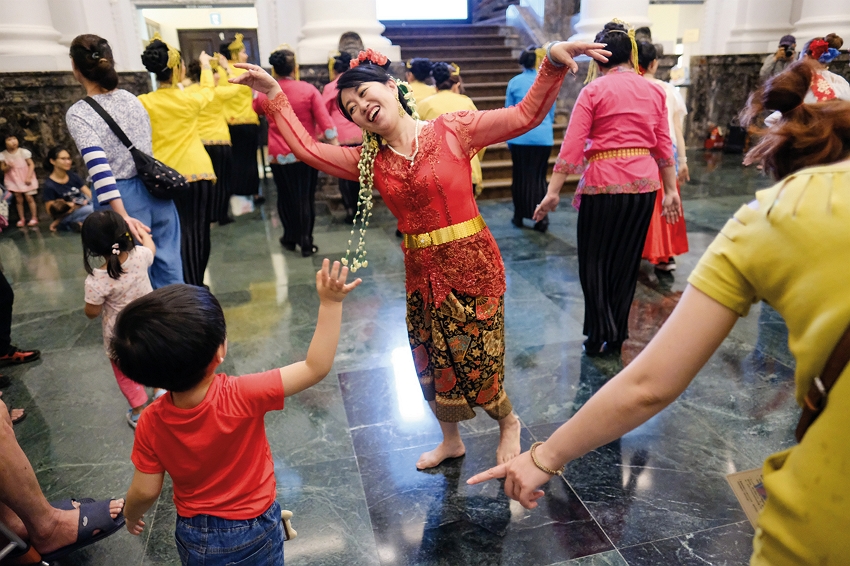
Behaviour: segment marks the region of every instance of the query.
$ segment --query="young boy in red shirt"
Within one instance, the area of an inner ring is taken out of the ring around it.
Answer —
[[[345,284],[348,270],[325,260],[315,279],[320,301],[317,326],[305,361],[265,372],[237,377],[214,373],[227,351],[225,319],[218,301],[206,288],[180,284],[163,287],[127,305],[117,319],[111,346],[115,362],[125,375],[141,384],[170,391],[147,407],[138,423],[131,458],[136,470],[127,495],[124,511],[129,532],[137,536],[144,528],[143,515],[160,496],[165,471],[171,476],[178,517],[175,536],[182,564],[284,566],[281,509],[275,500],[276,486],[273,461],[264,426],[265,412],[283,409],[285,395],[290,396],[320,382],[331,369],[339,337],[343,298],[362,281]]]

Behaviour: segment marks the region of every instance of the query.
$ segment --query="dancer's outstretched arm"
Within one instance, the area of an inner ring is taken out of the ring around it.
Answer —
[[[359,171],[360,147],[342,147],[316,142],[303,126],[295,114],[286,96],[282,91],[277,81],[263,69],[257,65],[236,63],[235,67],[246,69],[248,72],[230,79],[231,83],[245,85],[268,96],[268,100],[264,105],[266,116],[274,120],[286,143],[298,159],[314,168],[336,177],[351,180],[359,180]]]
[[[568,462],[618,438],[645,422],[675,400],[685,389],[732,329],[739,314],[694,287],[688,286],[676,308],[657,334],[636,359],[598,391],[572,418],[555,431],[549,439],[537,448],[535,455],[541,464],[556,471]],[[539,488],[552,477],[538,468],[527,451],[511,461],[474,476],[467,482],[473,484],[505,476],[505,491],[508,496],[519,501],[526,508],[535,508],[543,493]]]
[[[559,42],[552,45],[549,51],[550,56],[545,58],[531,88],[520,103],[509,108],[474,112],[464,111],[448,114],[443,118],[448,126],[458,132],[458,137],[468,155],[475,154],[482,148],[514,138],[527,132],[540,124],[549,112],[557,97],[567,71],[575,72],[579,67],[572,58],[585,54],[605,63],[610,52],[604,50],[605,44],[574,42]]]

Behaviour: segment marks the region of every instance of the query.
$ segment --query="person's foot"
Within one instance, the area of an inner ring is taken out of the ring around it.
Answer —
[[[16,223],[17,228],[18,227],[23,227],[26,225],[25,220],[21,219]]]
[[[524,226],[522,218],[518,218],[514,217],[511,220],[511,222],[514,226],[519,228],[523,228]]]
[[[296,244],[292,242],[285,242],[283,237],[282,236],[279,240],[279,241],[283,248],[284,248],[290,251],[295,251],[296,248]]]
[[[602,349],[602,355],[618,355],[621,353],[623,341],[614,342],[616,341],[605,342],[605,343]]]
[[[29,226],[36,226],[38,225],[38,221],[36,218],[32,218],[27,224]]]
[[[318,252],[319,248],[318,247],[314,245],[310,245],[309,247],[302,247],[301,252],[302,257],[309,257]]]
[[[660,262],[654,266],[655,269],[660,271],[669,272],[676,270],[677,265],[675,259],[671,257],[667,262]]]
[[[5,355],[0,356],[0,365],[21,364],[31,362],[37,360],[40,356],[40,350],[22,350],[14,346],[10,346],[9,349]]]
[[[26,413],[24,409],[20,408],[15,408],[9,410],[10,417],[13,425],[19,424],[21,422],[26,418]],[[0,391],[0,398],[4,394]],[[6,376],[0,376],[1,378]]]
[[[499,421],[500,431],[500,440],[496,455],[498,465],[504,464],[519,455],[521,451],[520,440],[521,425],[519,420],[515,414],[512,413]]]
[[[77,542],[78,537],[79,511],[80,502],[74,501],[75,510],[68,510],[54,509],[54,518],[52,530],[37,536],[33,534],[29,539],[28,543],[43,555],[48,554]],[[110,515],[114,520],[122,512],[124,505],[124,499],[110,500]]]
[[[465,447],[461,439],[453,442],[442,441],[435,449],[422,454],[416,464],[417,469],[422,470],[435,467],[448,458],[456,458],[465,455]]]
[[[546,233],[548,229],[548,224],[549,224],[547,220],[543,220],[534,224],[533,229],[534,230],[542,233]]]
[[[137,413],[135,409],[130,409],[126,414],[126,419],[128,423],[131,428],[136,429],[139,420],[142,412],[141,408]]]
[[[253,197],[253,201],[255,206],[259,206],[263,205],[266,201],[265,197],[261,195],[257,195]]]
[[[603,354],[603,342],[598,342],[587,339],[583,344],[583,350],[585,354],[590,357],[595,357],[599,356]]]

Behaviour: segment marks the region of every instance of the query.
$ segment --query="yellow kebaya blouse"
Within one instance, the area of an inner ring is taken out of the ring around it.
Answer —
[[[228,125],[224,115],[226,102],[240,93],[241,86],[222,82],[214,88],[214,99],[200,112],[198,125],[200,137],[204,145],[232,145]],[[185,92],[196,93],[202,89],[200,83],[195,83],[183,89]]]
[[[437,92],[436,87],[419,81],[414,80],[413,82],[409,83],[416,103],[418,104]]]
[[[713,241],[688,280],[694,287],[744,317],[753,303],[763,299],[784,317],[789,331],[788,345],[796,360],[796,399],[801,404],[815,377],[819,374],[850,320],[850,159],[836,164],[807,168],[788,176],[773,187],[757,193],[757,200],[740,208]],[[751,565],[787,566],[845,564],[850,556],[850,514],[848,510],[847,480],[850,469],[850,368],[846,369],[831,390],[825,410],[808,430],[800,444],[766,458],[763,475],[768,498],[759,519]]]
[[[233,125],[253,124],[259,125],[260,121],[252,106],[253,96],[253,90],[249,87],[241,85],[235,85],[237,88],[237,94],[225,102],[224,107],[224,115],[228,124]],[[248,71],[243,69],[230,66],[229,73],[232,77],[238,76]]]
[[[432,120],[443,114],[463,110],[477,111],[475,104],[468,96],[452,92],[451,90],[442,90],[418,103],[417,106],[418,113],[423,120]],[[485,149],[483,149],[471,159],[470,163],[472,170],[472,181],[474,186],[479,187],[483,180],[483,174],[481,164]],[[476,193],[480,192],[479,188]]]
[[[150,116],[152,135],[153,156],[185,176],[188,181],[215,180],[214,170],[209,156],[201,141],[199,133],[199,114],[214,98],[214,84],[211,70],[207,69],[201,71],[200,87],[195,93],[171,87],[159,88],[154,92],[142,95],[138,97]]]

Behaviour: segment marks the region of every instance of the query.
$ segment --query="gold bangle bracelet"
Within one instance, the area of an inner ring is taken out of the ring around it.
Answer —
[[[535,455],[535,451],[538,446],[543,444],[543,442],[536,442],[531,445],[530,453],[532,460],[536,467],[542,471],[550,475],[557,475],[563,477],[564,466],[558,470],[554,470],[540,463]]]

